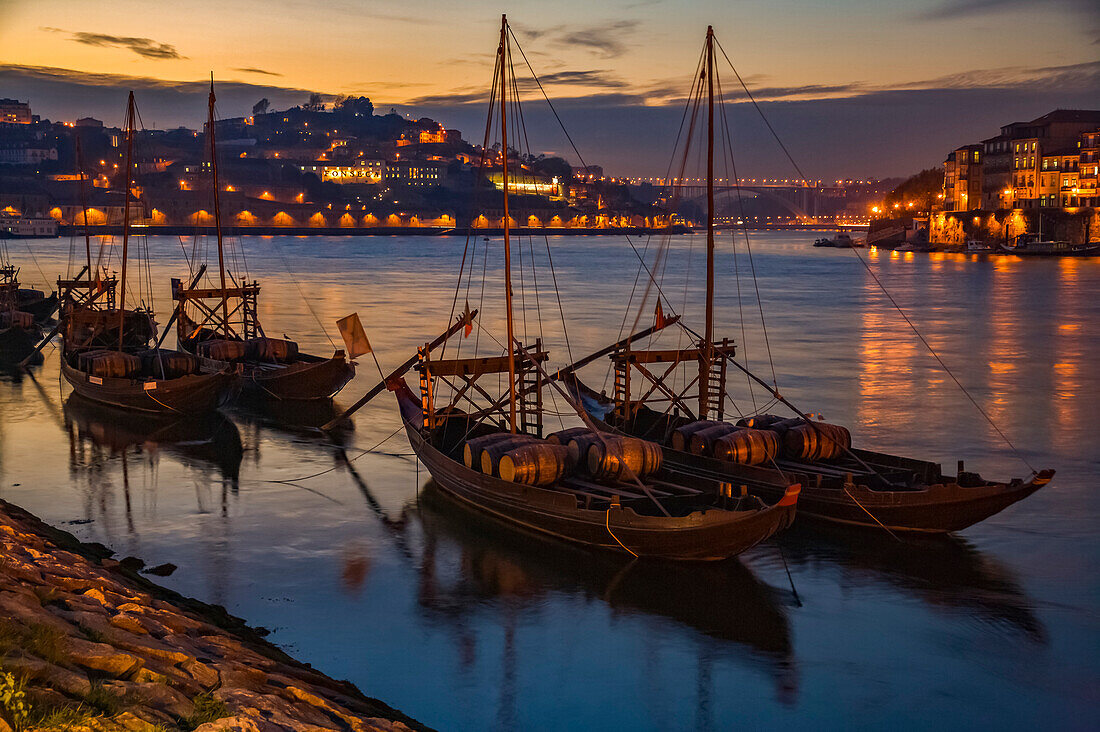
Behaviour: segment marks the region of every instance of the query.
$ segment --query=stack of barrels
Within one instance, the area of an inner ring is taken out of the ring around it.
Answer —
[[[247,355],[247,346],[243,341],[224,339],[212,339],[199,342],[196,347],[196,353],[205,358],[221,361],[238,361],[244,359]]]
[[[569,468],[567,448],[526,434],[495,433],[465,441],[463,452],[464,463],[467,467],[512,482],[536,486],[549,485],[563,477]]]
[[[200,362],[196,356],[180,351],[150,349],[137,354],[141,362],[142,373],[146,376],[155,378],[172,379],[199,373],[200,369]]]
[[[774,415],[759,415],[738,421],[738,425],[769,430],[778,436],[782,445],[782,454],[786,459],[808,461],[835,459],[842,456],[852,447],[850,430],[842,426],[818,421],[811,425],[799,418],[785,418]]]
[[[137,356],[117,351],[105,350],[91,350],[82,352],[77,355],[77,369],[97,378],[133,378],[140,375],[142,366],[141,361]]]
[[[547,441],[565,445],[572,465],[578,467],[593,478],[601,480],[628,480],[645,477],[659,470],[662,460],[662,451],[658,444],[638,438],[596,432],[584,427],[576,427],[548,435]]]
[[[463,449],[463,461],[468,468],[512,482],[536,486],[551,485],[577,469],[595,479],[609,481],[641,478],[656,472],[660,467],[662,458],[661,447],[655,443],[635,438],[594,432],[585,428],[574,428],[551,434],[544,440],[530,435],[497,433],[466,440]]]
[[[778,435],[771,431],[706,420],[687,423],[673,431],[671,438],[672,446],[676,449],[740,464],[751,465],[758,465],[775,458],[779,451]]]
[[[249,339],[246,344],[248,359],[268,363],[290,363],[297,360],[299,352],[298,343],[288,340],[262,337]]]
[[[0,312],[0,328],[6,328],[11,327],[23,329],[28,329],[34,327],[34,316],[30,313],[16,310]]]

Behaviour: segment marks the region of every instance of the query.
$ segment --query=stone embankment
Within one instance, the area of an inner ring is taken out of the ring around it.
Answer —
[[[300,730],[402,731],[424,727],[377,700],[364,696],[350,682],[335,681],[286,655],[222,608],[186,598],[148,581],[138,573],[143,564],[133,557],[117,561],[103,545],[79,543],[72,535],[50,527],[16,506],[0,500],[0,732],[35,730],[198,730],[202,732]]]

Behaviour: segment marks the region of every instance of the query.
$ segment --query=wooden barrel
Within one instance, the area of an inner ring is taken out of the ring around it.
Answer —
[[[694,422],[690,422],[673,430],[670,443],[672,448],[679,451],[687,452],[690,447],[690,442],[692,435],[702,430],[723,424],[722,422],[711,420],[699,420]]]
[[[551,484],[563,477],[566,473],[568,465],[568,447],[543,441],[539,441],[521,445],[510,450],[501,456],[497,464],[497,472],[502,480],[536,486],[542,486]]]
[[[739,464],[756,465],[766,462],[775,458],[779,451],[779,442],[777,433],[773,431],[748,428],[743,428],[733,432],[729,433],[714,440],[711,455],[718,459]]]
[[[142,373],[153,378],[166,378],[171,379],[199,373],[199,361],[196,356],[179,351],[149,349],[138,354],[142,364]]]
[[[463,447],[463,456],[464,464],[468,467],[477,470],[481,470],[481,450],[487,445],[504,440],[510,439],[518,436],[505,432],[498,432],[466,440]]]
[[[570,437],[567,444],[569,452],[569,458],[571,466],[581,465],[587,459],[586,456],[591,445],[600,442],[600,433],[590,430],[586,430],[583,432],[577,433]],[[610,436],[609,433],[603,433],[605,437]]]
[[[297,360],[299,352],[298,343],[289,340],[262,337],[249,339],[246,343],[248,359],[264,362],[287,363]]]
[[[207,358],[222,361],[237,361],[246,357],[248,349],[246,344],[242,341],[223,339],[212,339],[199,342],[196,346],[197,355]]]
[[[656,443],[631,437],[604,435],[604,439],[589,446],[587,454],[587,466],[589,474],[598,479],[627,480],[634,477],[641,478],[655,472],[660,468],[662,457],[661,447]]]
[[[588,427],[582,426],[565,429],[555,432],[546,437],[546,441],[552,444],[567,445],[573,437],[591,432]]]
[[[522,445],[542,441],[532,435],[518,434],[506,434],[503,439],[490,442],[482,446],[479,456],[480,469],[482,473],[499,477],[498,466],[500,457],[511,450]]]
[[[737,420],[736,425],[740,427],[748,427],[758,429],[768,429],[771,425],[786,419],[780,416],[769,414],[755,415]]]
[[[739,428],[734,425],[727,423],[717,423],[717,424],[695,432],[691,435],[688,446],[691,453],[698,455],[711,455],[713,446],[715,440],[738,430]]]
[[[816,422],[811,426],[805,423],[787,430],[783,436],[783,451],[785,456],[791,459],[812,461],[840,457],[851,445],[851,436],[849,431],[842,426],[821,422]]]
[[[121,352],[104,350],[81,355],[82,370],[93,376],[101,378],[131,378],[141,372],[141,362],[139,358],[133,355]]]
[[[23,329],[33,328],[34,324],[34,318],[32,314],[22,311],[8,311],[0,313],[0,327],[13,327]]]

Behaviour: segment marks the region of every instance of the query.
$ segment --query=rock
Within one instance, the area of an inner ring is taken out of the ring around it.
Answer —
[[[3,718],[0,718],[0,732],[13,732],[12,729]],[[204,725],[198,729],[205,729],[207,725]],[[229,728],[216,728],[219,729],[231,729]]]
[[[220,682],[219,672],[206,664],[194,659],[189,659],[180,664],[180,668],[185,672],[193,679],[206,688],[212,688]]]
[[[145,566],[145,562],[139,558],[131,556],[128,556],[119,561],[122,568],[133,572],[140,572]]]
[[[108,558],[104,558],[99,561],[101,566],[107,569],[112,569],[118,567],[121,563],[117,560],[112,559]]]
[[[152,723],[141,718],[129,711],[124,711],[114,717],[112,721],[129,732],[158,732],[158,730],[164,729],[164,725]]]
[[[171,563],[164,563],[144,570],[145,575],[146,574],[163,577],[170,576],[178,567]]]
[[[76,638],[67,638],[66,646],[74,664],[93,671],[98,671],[117,678],[126,676],[144,665],[143,660],[127,653],[122,652],[105,643],[96,643]]]
[[[225,717],[202,725],[196,728],[195,732],[282,732],[279,726],[245,716],[235,716],[233,717]]]
[[[119,613],[108,618],[108,622],[112,625],[125,631],[138,635],[148,635],[149,631],[142,622],[133,616],[126,613]]]
[[[172,716],[185,719],[192,716],[195,710],[193,702],[182,694],[163,684],[152,682],[141,683],[135,682],[113,681],[105,684],[120,696],[156,710],[164,712]]]

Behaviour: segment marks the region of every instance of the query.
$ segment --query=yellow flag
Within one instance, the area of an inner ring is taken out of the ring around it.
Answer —
[[[372,352],[372,348],[366,335],[357,312],[337,320],[337,325],[348,352],[348,357],[352,359]]]

